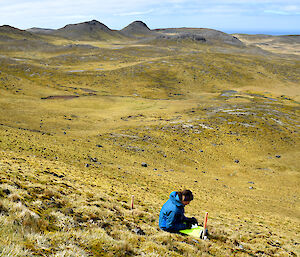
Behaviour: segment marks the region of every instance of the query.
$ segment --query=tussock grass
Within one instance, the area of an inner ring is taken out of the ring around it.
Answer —
[[[72,40],[45,39],[57,46],[46,52],[42,48],[22,50],[12,48],[7,53],[1,45],[0,105],[0,256],[296,256],[299,252],[299,219],[297,210],[299,190],[299,105],[299,62],[293,58],[289,59],[274,55],[262,56],[249,49],[195,44],[191,42],[154,42],[140,43],[118,42],[118,49],[111,43],[88,42],[100,48],[90,49],[78,46],[63,48],[62,44],[73,44]],[[201,221],[205,212],[209,212],[210,241],[199,240],[159,231],[158,226],[158,213],[172,191],[188,188],[194,192],[195,200],[186,208],[187,216],[195,216]],[[135,195],[134,211],[130,209],[131,195]],[[138,235],[137,229],[144,231],[145,235]],[[148,167],[142,167],[141,162],[146,162]],[[61,96],[78,96],[74,98],[65,98]],[[60,96],[46,99],[49,96]]]

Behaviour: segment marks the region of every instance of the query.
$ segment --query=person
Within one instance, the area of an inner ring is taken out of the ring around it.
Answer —
[[[179,233],[180,230],[188,229],[192,227],[193,223],[199,225],[195,217],[189,218],[185,217],[184,212],[184,207],[190,203],[193,199],[193,193],[189,190],[185,189],[185,190],[177,192],[175,191],[170,194],[170,197],[166,203],[162,206],[159,217],[159,227],[163,230],[168,232]]]

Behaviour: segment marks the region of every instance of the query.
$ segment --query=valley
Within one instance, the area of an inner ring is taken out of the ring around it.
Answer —
[[[299,137],[300,65],[298,52],[300,36],[294,36],[292,41],[273,36],[268,36],[268,46],[261,47],[261,36],[232,35],[208,29],[178,29],[150,30],[145,23],[136,22],[122,31],[113,31],[97,21],[69,25],[57,31],[24,31],[8,26],[0,26],[0,256],[296,256],[300,255],[299,238],[299,170]],[[158,230],[159,210],[171,192],[189,188],[194,194],[194,199],[186,209],[186,216],[194,216],[202,222],[205,212],[209,213],[208,229],[210,234],[209,240],[199,240]],[[132,194],[135,198],[134,210],[129,209]],[[141,229],[145,235],[137,233]],[[280,42],[282,48],[276,48]]]

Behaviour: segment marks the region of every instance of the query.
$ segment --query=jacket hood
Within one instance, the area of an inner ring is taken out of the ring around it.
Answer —
[[[184,207],[184,205],[182,204],[176,191],[173,191],[170,195],[170,199],[172,202],[174,204],[179,207]]]

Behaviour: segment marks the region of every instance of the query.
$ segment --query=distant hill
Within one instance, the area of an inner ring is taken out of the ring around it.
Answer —
[[[300,35],[284,35],[282,36],[276,36],[278,37],[278,41],[284,43],[294,43],[299,44],[300,42]]]
[[[43,34],[51,34],[55,32],[56,31],[55,29],[51,29],[41,28],[34,27],[32,28],[27,29],[25,30],[32,33]]]
[[[3,25],[5,26],[0,26],[0,34],[1,50],[5,52],[14,51],[34,51],[38,49],[43,49],[44,51],[48,51],[54,49],[56,49],[56,46],[52,44],[38,34],[28,31],[19,29],[8,25]]]
[[[127,36],[139,36],[137,37],[144,36],[151,36],[158,34],[155,32],[150,30],[149,28],[144,22],[140,21],[135,21],[133,22],[121,30],[120,32],[126,35]]]
[[[300,42],[300,35],[281,35],[277,36],[261,34],[256,34],[252,35],[248,34],[234,34],[232,35],[242,39],[252,41],[261,40],[265,40],[266,42],[279,43],[285,43],[294,44],[292,43],[299,44]]]
[[[114,31],[110,29],[105,25],[96,20],[91,20],[93,21],[82,22],[84,23],[73,24],[69,24],[64,27],[57,30],[52,34],[60,36],[70,39],[75,40],[108,40],[122,38],[122,36],[118,31]]]
[[[237,46],[243,46],[244,44],[237,38],[233,36],[223,32],[217,30],[204,28],[167,28],[163,29],[157,29],[153,31],[160,33],[160,38],[167,39],[185,39],[189,38],[194,40],[201,41],[209,43],[224,43]]]
[[[120,30],[112,30],[104,24],[96,20],[79,23],[73,24],[69,24],[59,29],[53,29],[33,27],[26,30],[22,30],[6,25],[0,26],[0,41],[6,41],[28,39],[46,40],[44,35],[51,35],[66,38],[72,40],[76,40],[89,41],[94,40],[98,41],[136,39],[150,41],[148,40],[157,39],[165,42],[168,40],[190,40],[197,41],[201,43],[214,44],[220,45],[224,44],[242,47],[257,40],[262,40],[261,44],[266,45],[276,43],[300,44],[300,35],[286,35],[276,36],[260,34],[256,35],[240,34],[228,34],[217,30],[205,28],[189,28],[185,27],[179,28],[164,28],[151,30],[143,21],[134,21],[127,26]],[[256,45],[259,46],[259,45],[256,41]]]
[[[4,26],[0,26],[0,34],[1,38],[9,39],[13,40],[14,39],[36,39],[40,38],[36,35],[30,32],[23,30],[7,25],[2,25]]]
[[[279,36],[260,34],[232,34],[240,40],[248,47],[256,47],[264,50],[270,52],[278,54],[284,54],[295,55],[295,57],[300,55],[300,35],[279,35]]]

